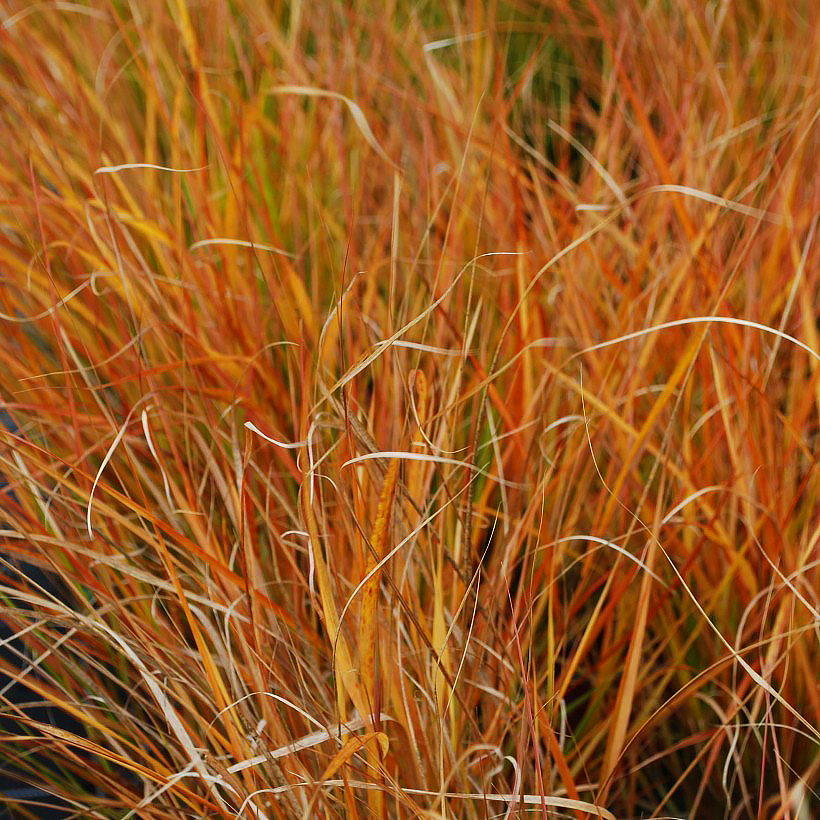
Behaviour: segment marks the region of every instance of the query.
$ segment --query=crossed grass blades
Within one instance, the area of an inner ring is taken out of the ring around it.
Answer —
[[[818,816],[818,407],[818,45],[810,3],[476,2],[139,2],[5,2],[0,30],[0,475],[0,618],[5,625],[0,670],[0,746],[8,817],[64,816],[166,818],[809,817]]]

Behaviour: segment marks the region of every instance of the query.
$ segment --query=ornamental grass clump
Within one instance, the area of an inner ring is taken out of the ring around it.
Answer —
[[[0,615],[0,807],[11,817],[255,818],[716,817],[808,820],[819,813],[820,487],[817,465],[820,401],[820,268],[817,254],[820,42],[810,2],[566,2],[373,3],[150,0],[35,4],[10,0],[0,10]]]

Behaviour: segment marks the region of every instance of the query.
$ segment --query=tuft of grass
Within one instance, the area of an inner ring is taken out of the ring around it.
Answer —
[[[806,820],[819,812],[820,481],[816,467],[820,414],[820,267],[817,253],[820,47],[810,3],[403,2],[7,2],[0,10],[0,601],[0,768],[9,784],[0,801],[11,817],[39,817],[49,803],[78,818],[227,818],[740,817]]]

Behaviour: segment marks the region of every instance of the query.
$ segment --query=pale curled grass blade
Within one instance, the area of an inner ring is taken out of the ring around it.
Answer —
[[[357,127],[368,144],[383,160],[397,170],[397,166],[384,151],[378,142],[369,124],[365,113],[355,101],[338,92],[315,87],[291,85],[272,86],[267,93],[275,95],[291,95],[338,100],[344,103],[348,109]]]

